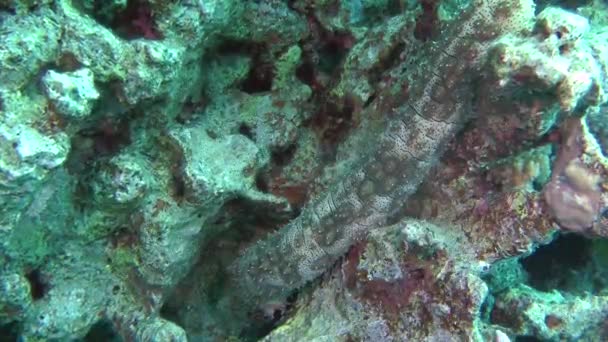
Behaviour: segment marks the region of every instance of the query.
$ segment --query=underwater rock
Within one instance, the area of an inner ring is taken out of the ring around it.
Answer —
[[[100,94],[95,87],[93,75],[91,71],[87,69],[82,69],[68,73],[60,73],[50,70],[43,76],[42,81],[47,95],[59,114],[75,119],[82,118],[90,115],[95,101],[99,98]]]
[[[349,339],[371,341],[434,340],[438,341],[459,340],[482,340],[483,332],[478,321],[479,312],[488,289],[478,276],[480,264],[476,263],[474,253],[461,253],[468,248],[457,242],[466,240],[457,229],[437,226],[424,221],[406,220],[398,224],[374,231],[363,241],[354,246],[337,269],[324,277],[314,292],[302,295],[294,307],[301,308],[263,341],[297,341],[301,339],[314,340],[329,336],[340,341]]]
[[[536,338],[548,340],[561,339],[571,340],[592,339],[596,336],[606,335],[602,328],[608,303],[608,299],[604,296],[587,296],[573,297],[557,292],[550,293],[537,291],[524,285],[510,289],[498,297],[492,314],[494,322],[511,329],[512,333],[517,336],[535,336]]]
[[[412,101],[395,108],[392,114],[395,118],[390,121],[372,149],[364,152],[359,165],[303,210],[302,214],[278,232],[250,247],[234,265],[233,276],[238,289],[234,291],[243,294],[244,305],[259,305],[265,301],[284,300],[290,293],[323,273],[358,240],[371,230],[385,224],[388,219],[416,189],[426,174],[465,121],[469,110],[470,99],[467,90],[470,85],[467,73],[474,73],[483,65],[486,48],[502,33],[517,29],[530,28],[533,4],[524,1],[515,3],[507,10],[496,2],[477,4],[471,7],[458,23],[451,23],[462,27],[442,39],[440,47],[431,47],[432,61],[415,70],[424,77],[411,91]],[[497,12],[501,14],[501,26],[486,34],[480,25]],[[455,60],[453,55],[470,55],[469,59]],[[268,246],[279,246],[274,251]]]
[[[607,213],[606,104],[608,97],[608,39],[605,1],[541,1],[521,0],[359,0],[287,1],[163,0],[0,0],[0,341],[174,341],[241,340],[416,341],[553,339],[606,340],[605,318]]]

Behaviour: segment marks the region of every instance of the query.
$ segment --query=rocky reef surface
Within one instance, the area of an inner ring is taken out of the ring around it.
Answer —
[[[602,0],[555,1],[507,0],[0,0],[0,341],[482,341],[608,341],[608,26],[608,3]]]

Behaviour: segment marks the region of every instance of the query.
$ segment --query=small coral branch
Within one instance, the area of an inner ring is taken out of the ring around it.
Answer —
[[[332,186],[326,193],[311,202],[296,219],[276,233],[247,249],[232,267],[233,281],[238,290],[229,292],[237,295],[247,309],[286,298],[291,292],[322,274],[358,240],[374,229],[385,225],[390,214],[399,210],[403,202],[413,193],[442,153],[446,145],[464,124],[470,111],[471,79],[475,77],[485,58],[485,53],[492,42],[503,33],[529,29],[533,13],[533,3],[526,0],[485,0],[475,1],[457,22],[447,30],[437,46],[429,46],[423,54],[429,61],[420,64],[413,74],[417,78],[411,90],[410,101],[393,110],[391,120],[371,152],[364,156],[357,167],[346,177]]]

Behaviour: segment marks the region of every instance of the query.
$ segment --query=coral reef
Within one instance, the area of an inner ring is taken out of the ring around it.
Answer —
[[[436,58],[422,65],[427,68],[412,73],[430,75],[417,86],[407,90],[413,101],[393,106],[392,118],[384,131],[367,156],[362,157],[362,167],[353,170],[344,178],[304,209],[301,215],[278,233],[258,243],[246,251],[236,264],[235,277],[248,277],[239,281],[240,292],[257,303],[285,298],[290,291],[299,287],[323,273],[359,239],[371,229],[384,225],[389,215],[399,207],[416,188],[446,145],[466,119],[469,101],[467,97],[468,73],[474,73],[481,65],[486,47],[501,32],[497,29],[486,37],[479,33],[490,29],[481,24],[501,12],[505,32],[517,29],[524,29],[528,21],[523,13],[531,10],[531,4],[513,3],[508,10],[496,3],[477,4],[459,23],[460,30],[453,30],[455,36],[446,36],[435,48]],[[459,61],[453,56],[470,55],[469,60]],[[470,46],[463,41],[473,41],[478,45]],[[271,291],[272,287],[276,287],[276,294]],[[277,250],[268,246],[280,246]],[[257,270],[253,273],[246,270]]]
[[[314,340],[326,336],[338,341],[357,340],[371,340],[391,341],[414,340],[446,341],[467,339],[484,340],[484,332],[480,323],[480,313],[488,288],[479,276],[482,264],[475,260],[475,256],[463,233],[455,229],[448,229],[423,221],[409,219],[394,225],[375,230],[350,250],[340,267],[323,279],[317,290],[300,298],[305,305],[304,309],[267,337],[265,341],[281,341]],[[472,253],[462,253],[468,250]]]
[[[605,1],[459,0],[293,0],[233,1],[223,0],[0,0],[0,341],[434,341],[607,340],[608,204],[607,186],[608,18]]]
[[[2,240],[2,301],[0,309],[3,324],[16,324],[15,333],[25,340],[84,338],[97,322],[109,321],[113,330],[127,340],[186,340],[186,331],[157,314],[167,295],[195,262],[201,246],[221,231],[219,225],[212,227],[223,207],[235,198],[244,199],[281,216],[291,209],[287,200],[256,190],[256,176],[269,164],[271,151],[291,144],[295,135],[275,124],[288,138],[272,134],[255,142],[238,130],[238,125],[269,125],[277,121],[279,100],[263,95],[250,97],[249,103],[235,109],[234,128],[212,114],[203,119],[204,102],[213,99],[209,107],[241,102],[241,97],[250,96],[235,89],[228,95],[226,89],[244,81],[249,65],[243,64],[245,73],[229,78],[218,63],[230,60],[214,57],[221,52],[237,61],[252,59],[245,52],[222,47],[225,40],[242,40],[253,24],[225,32],[229,22],[242,15],[255,16],[264,12],[264,6],[205,2],[179,5],[140,1],[107,3],[83,1],[11,2],[1,5],[2,45],[0,49],[1,103]],[[277,85],[293,115],[291,126],[304,119],[294,102],[307,97],[305,88],[293,74],[299,55],[296,45],[285,57],[269,61],[282,66],[276,76]],[[295,43],[302,34],[303,20],[283,6],[274,6],[278,15],[295,25],[261,27],[253,17],[259,37],[274,34],[286,47]],[[256,116],[264,105],[270,113],[268,119]],[[178,20],[170,19],[187,10],[188,16]],[[208,73],[201,70],[202,63],[208,63]],[[222,131],[217,131],[217,120],[222,121]]]

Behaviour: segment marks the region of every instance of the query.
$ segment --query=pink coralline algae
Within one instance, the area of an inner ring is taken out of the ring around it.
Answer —
[[[598,216],[601,205],[601,194],[599,184],[600,178],[585,166],[580,159],[583,147],[581,121],[573,120],[564,125],[563,141],[553,171],[552,179],[544,191],[544,196],[553,217],[562,228],[574,231],[580,232],[590,228]]]

